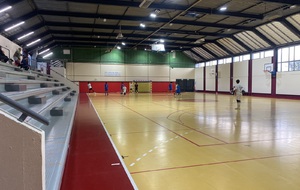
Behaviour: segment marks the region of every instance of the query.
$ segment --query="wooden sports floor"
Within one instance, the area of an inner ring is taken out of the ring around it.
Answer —
[[[139,190],[284,190],[300,190],[300,100],[275,99],[243,96],[240,110],[235,110],[236,104],[234,95],[198,93],[183,93],[181,97],[175,97],[171,94],[140,94],[119,95],[111,93],[108,97],[103,94],[89,94],[90,99],[119,152]]]

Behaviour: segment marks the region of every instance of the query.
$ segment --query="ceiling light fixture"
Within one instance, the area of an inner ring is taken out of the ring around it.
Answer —
[[[124,46],[127,44],[124,42],[120,43]]]
[[[140,23],[140,27],[145,28],[147,26],[143,23]]]
[[[51,56],[53,53],[54,52],[51,52],[49,53],[42,57],[45,58]]]
[[[42,39],[37,39],[39,40],[36,40],[26,45],[26,46],[30,46],[40,41]]]
[[[221,11],[226,11],[227,10],[227,6],[223,6],[218,9]]]
[[[152,18],[156,18],[158,16],[154,13],[151,13],[150,16]]]
[[[38,54],[40,55],[45,53],[49,51],[51,49],[47,49],[43,51],[39,53]]]
[[[25,23],[23,20],[22,22],[21,22],[10,27],[4,30],[7,31],[8,31],[12,29]]]
[[[29,33],[28,33],[16,39],[20,40],[33,34],[35,32],[31,32]]]
[[[9,6],[8,7],[1,9],[0,12],[1,13],[12,8],[13,7]]]
[[[116,38],[117,39],[122,39],[124,37],[121,30],[121,26],[120,24],[120,29],[118,34]]]

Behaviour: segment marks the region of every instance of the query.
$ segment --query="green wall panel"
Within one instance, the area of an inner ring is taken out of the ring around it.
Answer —
[[[135,50],[127,50],[123,51],[125,52],[125,63],[132,64],[148,64],[148,53],[147,51]]]
[[[188,57],[183,53],[179,51],[168,53],[170,52],[154,52],[148,51],[127,49],[125,50],[117,50],[115,49],[110,52],[107,51],[107,48],[98,48],[76,47],[58,47],[52,50],[54,54],[50,59],[66,59],[73,62],[92,62],[102,64],[108,63],[111,64],[141,64],[164,65],[169,65],[174,68],[195,68],[195,61]],[[64,55],[63,52],[64,49],[70,49],[72,55]]]
[[[107,52],[107,49],[101,49],[101,63],[112,63],[116,64],[120,63],[124,63],[124,52],[120,50],[117,50],[115,49],[110,52]]]
[[[149,54],[149,62],[150,64],[165,65],[169,65],[169,53],[153,52],[148,52]]]
[[[100,53],[100,49],[96,48],[73,48],[72,54],[73,58],[73,62],[100,62],[100,57],[101,59]]]
[[[52,49],[53,55],[51,58],[55,56],[55,58],[60,59],[64,59],[70,61],[72,60],[71,56],[72,52],[69,53],[71,54],[63,54],[63,51],[64,49],[72,51],[70,48],[57,48],[53,50]],[[44,53],[42,56],[46,55],[48,53]]]

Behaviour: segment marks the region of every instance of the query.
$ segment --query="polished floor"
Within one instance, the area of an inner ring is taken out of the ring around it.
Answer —
[[[124,162],[139,190],[283,190],[300,190],[300,100],[276,99],[244,96],[239,110],[235,110],[236,105],[235,97],[230,95],[195,93],[184,93],[179,98],[166,93],[164,94],[131,94],[124,96],[117,94],[111,94],[107,97],[102,94],[89,94],[90,99],[119,152],[123,157]]]

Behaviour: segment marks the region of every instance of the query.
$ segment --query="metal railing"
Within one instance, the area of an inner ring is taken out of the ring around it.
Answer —
[[[0,93],[0,101],[1,101],[21,112],[22,112],[22,115],[17,119],[21,122],[22,122],[29,116],[38,121],[46,125],[49,125],[49,121],[44,117],[37,113],[33,111],[19,103],[11,99]]]

